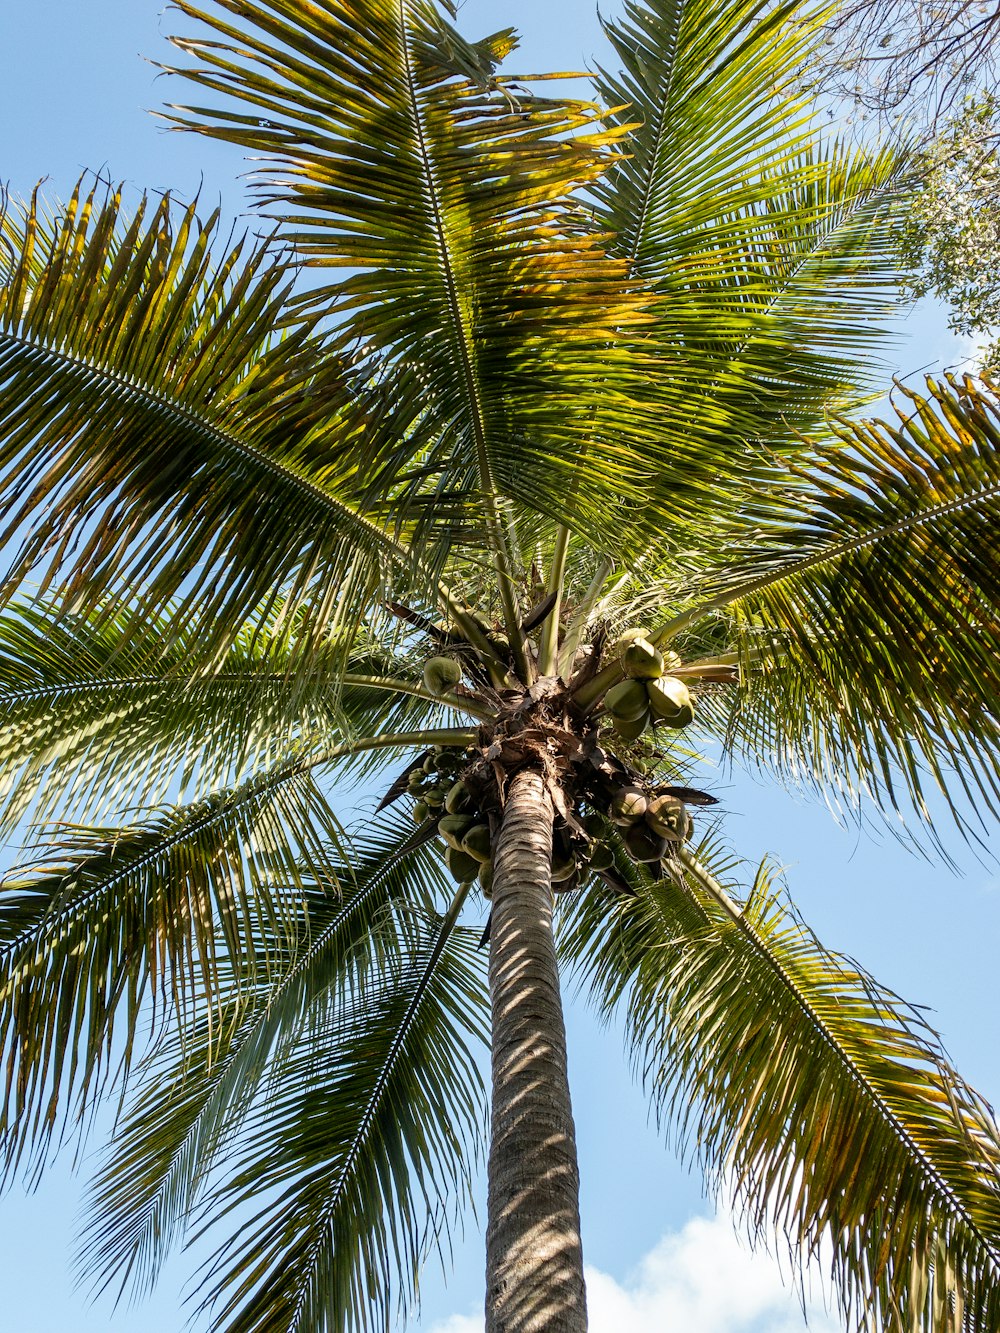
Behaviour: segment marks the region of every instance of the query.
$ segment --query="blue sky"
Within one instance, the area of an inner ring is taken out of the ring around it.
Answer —
[[[784,865],[796,901],[825,944],[848,952],[906,998],[929,1006],[958,1066],[987,1096],[1000,1097],[1000,1067],[994,1038],[1000,986],[993,953],[1000,934],[1000,873],[949,838],[963,875],[913,855],[891,836],[840,826],[823,806],[748,775],[708,775],[724,801],[731,838],[750,862],[769,851]],[[695,1328],[701,1333],[797,1333],[804,1325],[769,1259],[751,1258],[732,1241],[728,1220],[712,1221],[697,1178],[680,1167],[647,1118],[644,1099],[633,1084],[617,1032],[601,1029],[569,995],[570,1062],[581,1154],[584,1243],[591,1276],[594,1333],[649,1333],[662,1327]],[[148,113],[170,89],[140,57],[169,58],[161,33],[172,20],[147,0],[34,0],[34,4],[0,7],[0,45],[6,63],[0,90],[0,177],[22,195],[47,175],[52,193],[66,193],[82,169],[98,169],[134,187],[196,192],[234,212],[240,208],[239,158],[223,146],[165,131]],[[150,1304],[113,1313],[107,1303],[90,1308],[70,1281],[71,1224],[80,1205],[80,1184],[64,1161],[31,1197],[16,1187],[0,1200],[0,1270],[5,1298],[0,1326],[22,1333],[175,1333],[186,1324],[181,1288],[192,1267],[182,1261],[170,1266]],[[516,1],[466,0],[462,20],[473,33],[515,24],[526,36],[517,69],[578,68],[599,54],[600,35],[591,0]],[[431,1268],[423,1282],[425,1333],[477,1333],[482,1299],[482,1239],[472,1219],[463,1242],[457,1237],[455,1270],[447,1281]],[[902,373],[955,361],[963,351],[946,336],[941,312],[928,308],[911,320],[897,351]],[[827,1333],[839,1326],[820,1317],[812,1326]]]

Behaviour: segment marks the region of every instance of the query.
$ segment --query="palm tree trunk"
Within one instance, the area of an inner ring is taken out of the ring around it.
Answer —
[[[585,1333],[587,1321],[579,1214],[579,1173],[566,1067],[566,1042],[552,929],[551,859],[553,806],[540,774],[525,769],[512,780],[495,854],[490,964],[493,1083],[487,1242],[486,1333]]]

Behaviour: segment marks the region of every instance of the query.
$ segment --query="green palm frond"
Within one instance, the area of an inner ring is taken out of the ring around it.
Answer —
[[[1000,680],[1000,413],[990,392],[972,382],[929,382],[926,395],[899,389],[909,405],[895,425],[878,421],[835,424],[832,441],[814,445],[800,467],[791,470],[743,511],[750,538],[735,538],[722,573],[706,574],[702,589],[713,594],[682,614],[665,633],[702,623],[714,609],[727,617],[720,627],[745,659],[744,689],[733,701],[730,724],[733,746],[829,783],[862,785],[887,804],[918,803],[928,775],[945,794],[963,790],[995,814],[1000,805],[997,764]]]
[[[68,827],[46,845],[44,863],[6,876],[0,896],[0,1017],[6,1073],[2,1126],[7,1171],[17,1168],[27,1147],[41,1160],[71,1114],[80,1119],[120,1060],[128,1067],[142,1018],[156,1012],[163,1023],[174,1010],[181,1022],[197,1013],[212,1021],[220,958],[243,955],[248,966],[256,960],[254,922],[261,918],[290,929],[291,920],[279,877],[293,875],[302,858],[310,865],[326,841],[339,835],[339,825],[309,775],[296,763],[199,804],[154,816],[128,829],[110,830]]]
[[[822,13],[799,2],[776,6],[756,0],[629,0],[620,19],[605,26],[623,73],[598,75],[598,92],[618,124],[631,122],[624,152],[596,187],[601,219],[618,235],[614,249],[660,295],[651,332],[663,363],[661,396],[685,407],[672,446],[700,483],[707,453],[716,456],[730,476],[746,478],[746,442],[795,449],[793,426],[806,427],[872,384],[872,351],[886,336],[877,319],[897,301],[901,271],[895,232],[905,194],[907,153],[887,148],[872,153],[838,144],[820,144],[807,99],[791,89],[815,54]],[[684,468],[675,468],[664,479],[670,487],[684,481]]]
[[[197,1203],[249,1109],[312,1020],[317,1006],[325,1007],[378,945],[397,958],[399,940],[384,930],[390,905],[408,902],[431,911],[445,893],[440,856],[429,846],[430,826],[415,831],[408,822],[385,816],[361,834],[326,850],[326,874],[319,880],[302,871],[295,898],[299,918],[296,931],[274,934],[270,920],[258,917],[253,926],[272,935],[255,949],[268,955],[268,971],[250,968],[244,955],[227,956],[218,998],[221,1019],[196,1031],[168,1034],[137,1071],[136,1092],[118,1128],[92,1190],[89,1225],[80,1254],[80,1268],[96,1286],[116,1282],[142,1292],[153,1284],[163,1259],[190,1222]],[[331,893],[330,884],[339,884],[342,892]]]
[[[199,656],[201,627],[197,622],[177,628],[172,606],[155,618],[128,605],[70,615],[55,604],[15,603],[0,613],[0,808],[6,828],[27,816],[37,823],[50,817],[94,823],[129,808],[154,806],[166,800],[189,800],[235,784],[305,747],[332,746],[352,739],[446,725],[477,711],[475,700],[431,696],[420,679],[419,664],[400,646],[358,630],[347,658],[336,639],[317,644],[306,672],[296,663],[296,642],[280,619],[247,625],[211,670],[191,671]]]
[[[604,24],[622,72],[599,71],[596,87],[614,122],[628,128],[628,150],[595,190],[621,253],[647,277],[678,283],[680,260],[689,255],[709,263],[709,272],[722,275],[726,261],[740,278],[739,249],[753,237],[754,215],[772,191],[780,191],[779,168],[799,166],[795,158],[809,139],[809,104],[782,91],[790,76],[805,65],[818,38],[818,15],[796,0],[776,7],[751,0],[626,0],[621,18]],[[721,243],[715,256],[700,253],[699,243],[706,234],[723,241],[727,233],[738,249],[729,251]],[[750,236],[734,225],[743,214],[750,220]]]
[[[15,552],[7,571],[7,589],[30,575],[78,606],[129,585],[141,586],[153,611],[179,596],[183,614],[199,613],[203,656],[219,649],[248,617],[281,596],[289,610],[307,606],[315,629],[351,625],[375,587],[409,587],[416,576],[410,558],[393,537],[339,495],[337,467],[307,471],[299,462],[312,432],[343,438],[364,431],[365,412],[355,399],[346,366],[303,323],[280,337],[274,331],[287,321],[290,269],[273,247],[237,240],[213,260],[218,217],[199,223],[192,207],[176,213],[169,200],[126,217],[118,194],[77,191],[56,220],[47,221],[38,204],[2,218],[6,255],[0,275],[0,494],[6,511],[2,538]]]
[[[642,327],[646,315],[621,262],[608,257],[586,211],[570,195],[605,170],[619,133],[606,131],[589,103],[506,90],[490,54],[476,73],[474,50],[428,0],[367,0],[358,4],[224,0],[207,10],[182,2],[186,17],[209,25],[220,40],[175,39],[198,64],[176,71],[224,100],[216,106],[178,109],[177,123],[239,144],[264,159],[259,193],[286,237],[307,263],[349,270],[330,288],[319,287],[305,298],[334,315],[344,344],[379,350],[397,380],[419,379],[425,415],[421,436],[437,442],[423,458],[404,440],[392,454],[363,455],[365,470],[394,484],[422,468],[436,505],[499,490],[563,518],[572,499],[564,481],[576,450],[597,437],[606,447],[587,453],[587,467],[602,477],[605,496],[618,491],[622,467],[647,477],[650,468],[628,443],[637,438],[643,365],[637,350],[620,343],[624,332]],[[605,523],[603,507],[592,499],[588,511]]]
[[[403,911],[396,919],[399,936],[391,950],[381,944],[378,968],[367,970],[310,1015],[301,1042],[284,1055],[258,1104],[250,1110],[232,1144],[236,1164],[205,1201],[206,1223],[234,1208],[256,1210],[209,1261],[211,1287],[205,1302],[215,1328],[241,1333],[252,1330],[393,1329],[405,1315],[420,1264],[430,1244],[446,1244],[449,1211],[468,1200],[471,1172],[485,1133],[485,1097],[474,1053],[485,1036],[487,1011],[483,956],[477,947],[479,933],[454,926],[464,889],[444,918],[427,921]]]
[[[620,899],[617,911],[588,911],[571,946],[601,1008],[624,1006],[636,1061],[665,1121],[700,1160],[717,1186],[732,1192],[759,1240],[777,1226],[800,1263],[824,1251],[832,1254],[834,1283],[846,1321],[875,1333],[955,1333],[959,1328],[992,1329],[1000,1316],[1000,1139],[989,1107],[955,1073],[926,1021],[847,959],[824,950],[776,889],[765,866],[742,910],[723,907],[704,872],[646,886],[636,898]]]

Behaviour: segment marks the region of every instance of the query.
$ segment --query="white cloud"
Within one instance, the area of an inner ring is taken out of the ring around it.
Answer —
[[[730,1218],[722,1214],[715,1219],[693,1218],[679,1232],[666,1235],[623,1283],[594,1268],[587,1268],[587,1281],[590,1333],[661,1333],[666,1329],[692,1329],[702,1333],[806,1333],[842,1333],[842,1325],[820,1307],[809,1308],[807,1325],[795,1295],[790,1290],[775,1260],[763,1252],[751,1253],[736,1237]],[[430,1333],[483,1333],[483,1316],[454,1316],[434,1326]]]

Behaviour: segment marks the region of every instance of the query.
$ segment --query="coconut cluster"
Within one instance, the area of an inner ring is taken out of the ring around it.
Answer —
[[[632,629],[622,636],[611,650],[612,657],[617,659],[626,679],[610,688],[604,698],[604,705],[616,734],[625,741],[636,741],[651,724],[680,729],[690,725],[694,715],[693,699],[685,683],[669,673],[680,665],[680,658],[674,653],[662,653],[649,639],[643,629]]]
[[[616,854],[608,838],[608,821],[619,829],[625,849],[636,862],[651,864],[670,858],[671,847],[689,839],[693,823],[686,803],[668,789],[638,785],[641,776],[633,772],[636,783],[626,782],[614,788],[611,796],[592,789],[585,798],[593,813],[578,810],[570,822],[557,818],[553,832],[551,880],[555,892],[570,892],[580,887],[588,873],[612,875]],[[445,862],[457,884],[478,883],[485,897],[492,897],[494,825],[460,775],[472,757],[469,752],[439,748],[431,752],[407,775],[407,789],[414,798],[413,818],[419,825],[431,820],[444,847]]]
[[[621,786],[613,797],[608,814],[611,821],[621,829],[624,845],[634,860],[641,863],[652,863],[661,861],[669,856],[672,846],[689,840],[693,829],[692,819],[685,803],[677,796],[662,790],[645,791],[637,786]]]
[[[492,835],[488,818],[477,810],[474,799],[459,774],[469,758],[469,754],[437,746],[408,776],[407,788],[414,797],[413,818],[420,825],[428,819],[436,820],[436,832],[445,845],[445,861],[457,883],[465,884],[477,879],[488,897],[492,883]]]

